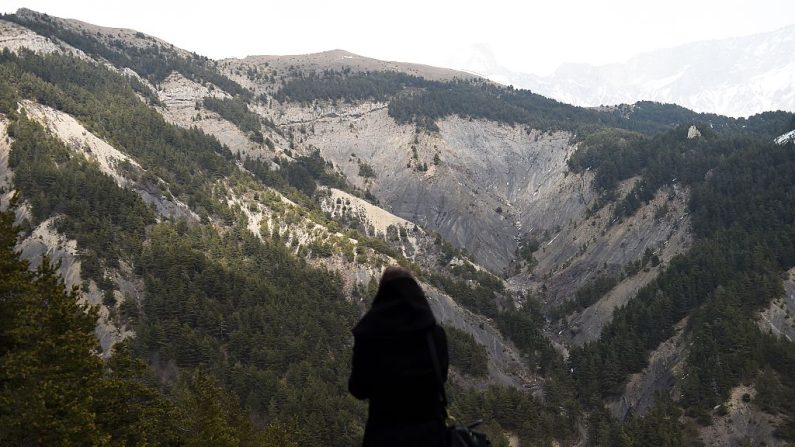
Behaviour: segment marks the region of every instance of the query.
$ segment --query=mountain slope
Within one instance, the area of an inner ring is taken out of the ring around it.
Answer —
[[[472,342],[464,347],[486,358],[486,375],[469,380],[466,366],[453,356],[453,367],[468,386],[510,385],[477,392],[478,397],[492,399],[494,394],[533,401],[521,388],[539,389],[544,378],[529,372],[526,357],[490,319],[462,307],[475,305],[467,291],[496,298],[491,289],[445,276],[444,281],[428,275],[398,253],[387,239],[393,230],[402,246],[432,265],[439,247],[418,228],[408,239],[399,235],[414,225],[394,218],[392,226],[368,228],[376,206],[363,215],[344,215],[337,223],[322,214],[319,201],[333,194],[315,184],[314,174],[334,181],[321,158],[283,155],[272,170],[261,158],[279,155],[262,141],[251,149],[261,151],[241,162],[229,148],[185,122],[186,130],[167,123],[160,114],[180,122],[179,104],[165,96],[161,104],[141,95],[140,78],[121,75],[101,62],[52,54],[44,57],[16,48],[16,54],[2,53],[2,111],[9,124],[9,146],[4,149],[7,195],[17,191],[23,200],[21,220],[28,229],[20,246],[34,263],[46,252],[61,260],[64,279],[82,287],[84,296],[114,328],[97,327],[107,357],[114,342],[133,335],[136,349],[162,381],[171,385],[197,369],[206,368],[257,417],[283,421],[300,416],[306,427],[292,434],[306,444],[349,445],[361,435],[362,407],[344,391],[349,333],[366,292],[372,288],[383,265],[400,262],[413,267],[422,279],[456,291],[456,300],[430,284],[425,285],[440,322],[472,334]],[[348,437],[334,440],[336,420],[353,428]],[[211,128],[220,135],[238,127],[218,115],[209,118],[229,125]],[[512,427],[505,417],[477,412],[491,420]],[[474,269],[469,278],[479,277],[475,267],[460,254],[461,265]],[[172,83],[166,78],[151,85],[173,90]],[[457,412],[471,412],[472,405],[460,401]],[[499,280],[482,271],[479,282]],[[322,408],[309,403],[326,394]],[[236,140],[229,140],[239,155],[243,147]],[[302,418],[311,405],[315,419]],[[312,339],[325,341],[310,345],[305,344]],[[496,310],[496,302],[483,303]],[[303,359],[290,367],[289,360]],[[307,304],[303,312],[293,311]]]
[[[451,412],[464,420],[483,417],[494,441],[518,440],[521,445],[651,445],[756,436],[725,415],[776,413],[757,431],[767,444],[789,442],[793,425],[795,384],[786,372],[795,366],[793,344],[759,331],[789,334],[781,273],[792,269],[792,143],[774,144],[773,139],[795,127],[792,113],[765,113],[749,119],[732,119],[649,102],[597,110],[584,109],[477,79],[425,79],[412,66],[342,57],[326,67],[328,55],[211,61],[130,31],[117,32],[25,11],[0,22],[15,50],[0,53],[0,111],[8,136],[0,146],[4,206],[16,190],[25,256],[36,261],[46,252],[63,260],[61,272],[100,312],[99,333],[109,366],[122,359],[108,349],[122,337],[133,355],[147,362],[152,387],[188,414],[225,413],[227,428],[184,422],[189,429],[169,432],[185,443],[208,430],[248,436],[247,414],[257,430],[275,430],[300,445],[353,445],[360,441],[365,409],[344,390],[350,352],[350,328],[365,307],[384,265],[399,263],[413,270],[426,289],[436,317],[450,329],[452,353]],[[737,411],[728,408],[744,390],[756,396]],[[199,406],[205,395],[216,395],[222,409]],[[361,63],[388,71],[361,71]],[[717,430],[695,428],[715,420]]]

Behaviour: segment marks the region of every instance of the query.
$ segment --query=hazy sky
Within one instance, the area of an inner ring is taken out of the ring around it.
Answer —
[[[773,30],[795,23],[795,0],[668,0],[664,1],[632,0],[464,1],[405,0],[390,2],[371,0],[194,1],[146,0],[0,0],[0,12],[10,12],[25,7],[57,16],[78,19],[99,25],[132,28],[161,38],[178,46],[213,58],[236,57],[257,54],[298,54],[339,48],[375,58],[424,63],[457,68],[473,54],[473,47],[490,50],[499,64],[515,71],[546,74],[563,62],[584,62],[599,64],[622,61],[637,53],[699,40],[737,36]]]

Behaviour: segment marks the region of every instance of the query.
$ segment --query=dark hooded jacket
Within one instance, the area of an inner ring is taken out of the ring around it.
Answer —
[[[353,329],[354,339],[353,367],[349,382],[349,390],[357,399],[369,399],[369,412],[363,446],[437,446],[443,443],[445,411],[440,396],[440,388],[431,358],[428,337],[429,332],[433,341],[443,382],[447,379],[448,355],[445,333],[436,323],[424,293],[414,279],[403,277],[382,282],[371,308]]]

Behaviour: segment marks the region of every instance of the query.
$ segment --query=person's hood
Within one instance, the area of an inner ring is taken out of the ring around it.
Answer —
[[[398,335],[426,330],[435,325],[436,321],[423,291],[413,278],[402,277],[390,280],[381,284],[370,309],[353,329],[354,336],[383,336]]]

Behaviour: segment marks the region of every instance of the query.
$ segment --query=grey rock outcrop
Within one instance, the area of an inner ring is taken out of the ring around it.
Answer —
[[[779,297],[774,298],[767,309],[760,313],[758,322],[761,330],[777,336],[781,336],[790,341],[795,340],[795,268],[794,268],[785,273],[784,286],[784,295]]]
[[[390,117],[384,106],[362,104],[351,106],[337,106],[333,112],[321,106],[308,107],[286,106],[272,117],[282,126],[294,126],[300,123],[313,129],[300,143],[305,149],[316,148],[357,186],[371,191],[388,210],[427,229],[437,231],[455,246],[466,249],[480,263],[496,271],[506,270],[515,258],[518,238],[526,228],[543,229],[560,225],[583,212],[592,194],[579,177],[567,174],[566,160],[574,149],[570,142],[571,134],[563,132],[548,133],[486,121],[452,117],[439,121],[439,134],[416,133],[414,126],[399,125]],[[375,179],[358,176],[361,163],[367,163],[375,172]]]

